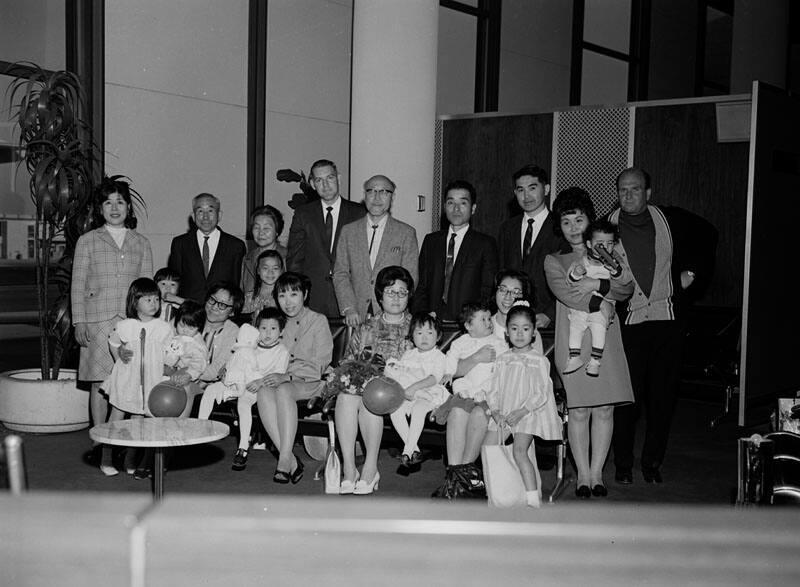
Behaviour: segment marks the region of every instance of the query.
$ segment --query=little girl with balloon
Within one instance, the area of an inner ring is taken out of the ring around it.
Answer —
[[[160,292],[155,282],[148,278],[138,278],[130,284],[126,301],[126,319],[119,321],[109,339],[110,351],[115,361],[111,374],[99,387],[108,395],[111,408],[108,421],[123,420],[128,413],[131,417],[142,417],[149,414],[148,401],[149,390],[164,379],[164,349],[173,333],[171,326],[162,320],[157,320],[160,310]],[[106,476],[118,475],[118,470],[113,466],[111,447],[103,445],[100,469]],[[125,469],[134,473],[134,451],[127,451]]]

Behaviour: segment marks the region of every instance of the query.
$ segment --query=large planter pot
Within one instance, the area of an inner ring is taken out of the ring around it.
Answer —
[[[15,431],[39,433],[56,433],[80,430],[89,427],[89,392],[76,389],[76,370],[61,369],[58,380],[42,381],[40,371],[36,369],[23,369],[0,373],[0,419],[6,428]]]

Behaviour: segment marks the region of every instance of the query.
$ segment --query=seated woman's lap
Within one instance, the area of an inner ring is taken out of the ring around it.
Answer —
[[[294,400],[298,401],[302,400],[306,400],[318,393],[324,382],[318,381],[309,382],[298,380],[283,383],[276,389],[281,390],[285,390],[290,393]],[[266,393],[274,393],[275,389],[263,389],[258,392],[259,394]]]

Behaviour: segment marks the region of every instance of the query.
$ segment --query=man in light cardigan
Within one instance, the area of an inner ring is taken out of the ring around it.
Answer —
[[[717,230],[704,219],[680,208],[650,205],[651,190],[649,174],[636,167],[623,170],[617,178],[617,189],[620,208],[610,213],[609,220],[619,226],[621,243],[620,252],[634,275],[635,291],[620,313],[622,337],[636,403],[615,408],[615,426],[613,443],[617,483],[632,484],[634,438],[639,411],[644,411],[646,420],[645,438],[641,458],[642,476],[647,483],[662,483],[661,467],[665,455],[670,425],[680,378],[683,348],[685,308],[708,285],[713,269],[717,237]]]
[[[364,192],[367,215],[343,227],[337,246],[333,277],[333,282],[339,308],[348,326],[355,326],[364,321],[368,314],[376,315],[382,310],[375,295],[375,280],[379,271],[388,266],[397,265],[407,269],[416,283],[418,276],[418,246],[415,228],[393,218],[390,213],[396,186],[392,180],[382,175],[375,175],[364,182]]]

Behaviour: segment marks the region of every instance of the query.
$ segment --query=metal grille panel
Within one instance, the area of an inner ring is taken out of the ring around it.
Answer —
[[[442,173],[443,151],[443,121],[437,119],[435,123],[434,154],[434,167],[432,193],[430,198],[431,214],[431,230],[435,231],[439,229],[441,220],[442,199]]]
[[[634,126],[634,108],[624,108],[577,110],[554,113],[555,135],[553,159],[553,174],[552,183],[555,194],[568,187],[577,186],[586,190],[592,197],[598,216],[603,216],[616,207],[617,201],[614,179],[621,170],[632,165],[632,130]]]

